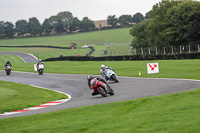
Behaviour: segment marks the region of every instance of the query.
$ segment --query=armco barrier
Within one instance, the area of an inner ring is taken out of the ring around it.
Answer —
[[[49,58],[42,61],[62,61],[66,60],[73,61],[117,61],[134,60],[165,60],[186,59],[200,59],[200,53],[181,53],[183,54],[166,55],[133,55],[117,56],[106,56],[102,57],[86,56],[62,56],[55,58]]]

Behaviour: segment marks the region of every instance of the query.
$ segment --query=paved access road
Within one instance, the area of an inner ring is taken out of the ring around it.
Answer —
[[[18,56],[23,59],[25,63],[36,63],[37,62],[37,58],[34,56],[30,54],[17,52],[0,52],[0,54],[7,54],[14,55]]]
[[[38,86],[67,93],[72,96],[71,100],[63,104],[43,109],[16,114],[12,115],[4,116],[0,117],[0,118],[4,118],[22,116],[35,114],[48,112],[65,109],[77,107],[84,106],[107,103],[133,99],[144,97],[173,93],[190,90],[193,89],[200,88],[200,81],[194,80],[189,80],[167,79],[159,79],[143,78],[139,78],[119,77],[119,83],[115,83],[109,82],[110,86],[112,87],[116,95],[103,98],[101,95],[95,96],[91,96],[91,91],[87,85],[87,75],[57,74],[48,74],[44,73],[44,75],[38,75],[38,73],[14,72],[12,72],[10,76],[6,76],[5,71],[0,71],[0,80],[6,81],[10,81],[25,84]]]

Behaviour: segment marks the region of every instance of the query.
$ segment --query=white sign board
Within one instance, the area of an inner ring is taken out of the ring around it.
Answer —
[[[37,71],[37,64],[34,64],[34,71]]]
[[[147,72],[148,74],[159,73],[159,67],[158,63],[147,63]]]

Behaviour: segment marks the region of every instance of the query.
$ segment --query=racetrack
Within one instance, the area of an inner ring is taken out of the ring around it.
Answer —
[[[6,54],[15,55],[19,57],[26,63],[36,63],[37,61],[37,57],[34,56],[30,54],[17,52],[0,52],[0,54]]]
[[[87,85],[87,75],[59,74],[50,74],[38,75],[38,73],[18,72],[12,72],[10,76],[6,76],[5,71],[0,71],[0,80],[6,81],[10,81],[20,83],[42,87],[67,93],[72,96],[71,100],[65,103],[59,105],[41,109],[39,110],[29,111],[17,114],[10,115],[6,116],[1,116],[0,118],[5,118],[21,116],[29,115],[48,112],[65,109],[83,106],[93,105],[97,104],[101,104],[126,100],[134,99],[142,97],[154,96],[159,95],[171,93],[175,93],[179,92],[193,89],[200,88],[200,81],[196,80],[192,80],[170,79],[162,79],[142,78],[120,77],[119,78],[120,83],[116,83],[108,82],[115,92],[115,95],[104,98],[100,95],[96,96],[91,96],[91,91]]]

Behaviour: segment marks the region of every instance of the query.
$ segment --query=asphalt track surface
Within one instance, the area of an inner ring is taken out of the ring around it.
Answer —
[[[72,96],[71,100],[65,103],[58,105],[37,110],[24,112],[22,113],[5,116],[1,116],[0,118],[4,118],[15,117],[30,115],[49,112],[66,109],[77,107],[92,105],[108,103],[121,101],[139,98],[159,95],[180,92],[198,88],[200,88],[200,80],[192,80],[170,79],[165,79],[143,78],[119,77],[119,83],[108,82],[115,92],[114,96],[103,97],[100,95],[95,96],[91,96],[91,91],[87,85],[87,75],[69,74],[48,74],[44,73],[44,75],[40,75],[37,73],[19,72],[13,71],[10,76],[6,76],[5,71],[0,71],[0,80],[20,83],[42,87],[63,92],[68,94]]]
[[[7,54],[19,56],[25,63],[36,63],[37,62],[37,58],[30,54],[17,52],[0,52],[0,54]]]

